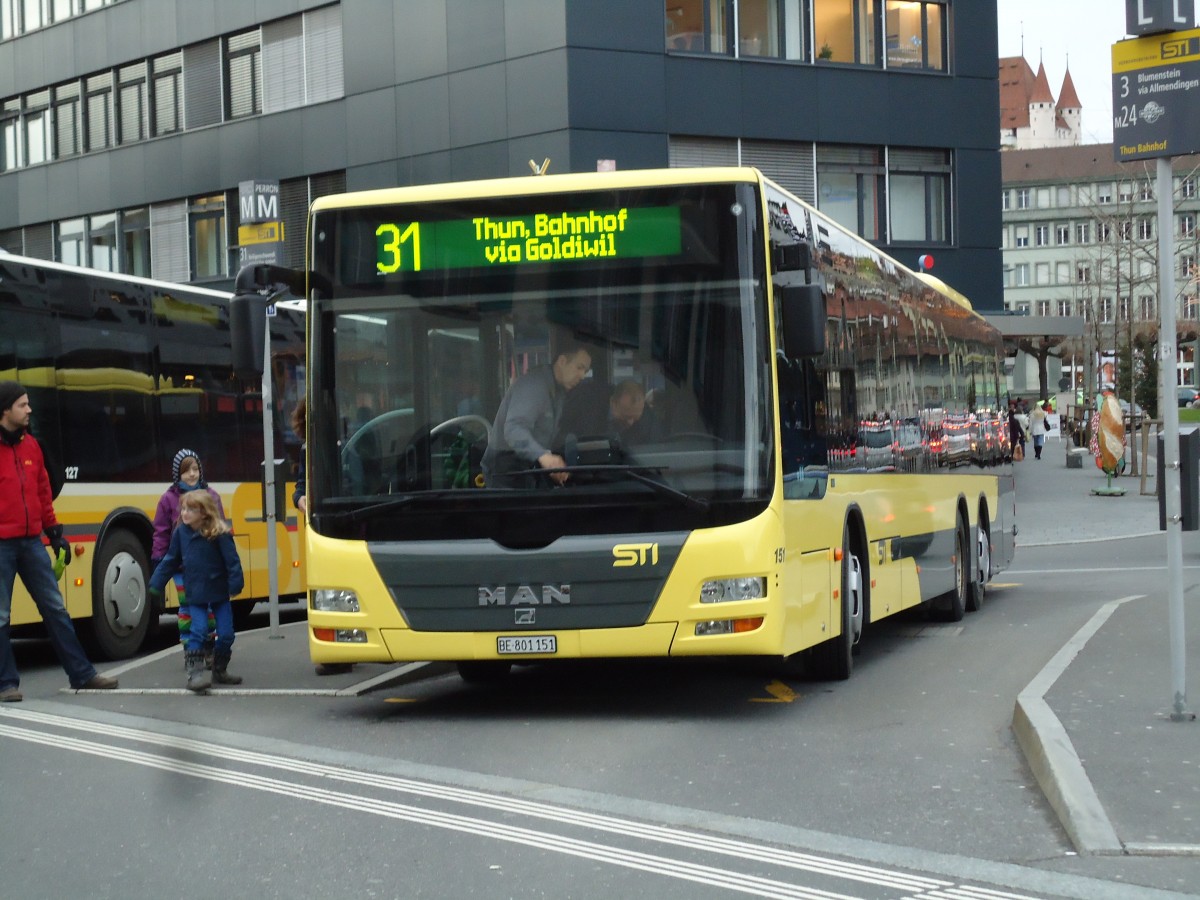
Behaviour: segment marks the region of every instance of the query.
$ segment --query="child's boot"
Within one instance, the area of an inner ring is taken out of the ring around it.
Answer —
[[[213,656],[212,677],[213,682],[217,684],[233,685],[242,683],[243,679],[241,676],[231,675],[226,671],[231,658],[231,654],[224,654],[218,653]]]
[[[198,693],[207,691],[212,683],[212,674],[205,668],[203,651],[188,651],[185,655],[186,665],[188,676],[186,685],[187,689]]]

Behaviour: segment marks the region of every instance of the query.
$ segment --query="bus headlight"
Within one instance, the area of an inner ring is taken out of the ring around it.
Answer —
[[[360,612],[360,605],[356,594],[353,590],[341,589],[317,589],[310,592],[311,607],[314,611],[337,612]]]
[[[703,583],[700,593],[700,603],[716,603],[729,601],[759,599],[766,596],[766,579],[762,577],[745,577],[728,579],[707,581]]]

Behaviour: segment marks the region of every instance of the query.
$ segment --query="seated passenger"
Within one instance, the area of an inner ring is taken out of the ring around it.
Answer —
[[[645,441],[648,437],[647,429],[638,425],[642,423],[646,405],[646,395],[642,386],[636,381],[628,379],[621,382],[613,389],[609,403],[608,432],[610,436],[633,441]]]

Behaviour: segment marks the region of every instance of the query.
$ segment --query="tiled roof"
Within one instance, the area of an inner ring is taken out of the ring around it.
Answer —
[[[1002,183],[1006,186],[1028,182],[1071,182],[1096,178],[1111,178],[1139,176],[1146,172],[1153,178],[1156,167],[1156,160],[1143,160],[1121,163],[1114,161],[1112,143],[1023,150],[1010,150],[1000,154],[1002,167]],[[1174,157],[1173,172],[1184,174],[1195,172],[1200,165],[1200,155]]]

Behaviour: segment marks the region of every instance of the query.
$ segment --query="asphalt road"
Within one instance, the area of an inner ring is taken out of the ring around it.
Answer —
[[[0,868],[4,897],[162,897],[220,890],[233,896],[498,897],[726,896],[988,898],[1048,897],[1115,898],[1196,895],[1200,860],[1077,856],[1037,787],[1010,730],[1014,698],[1102,604],[1115,598],[1162,589],[1155,537],[1022,547],[1014,568],[996,578],[983,611],[950,626],[912,616],[871,628],[848,683],[782,680],[766,667],[736,660],[595,662],[518,668],[502,688],[469,687],[444,667],[428,666],[389,686],[358,694],[352,688],[385,673],[385,667],[363,666],[309,694],[254,693],[261,674],[236,695],[198,699],[169,689],[113,694],[63,694],[64,677],[42,642],[21,642],[17,649],[27,701],[0,709]],[[308,676],[301,622],[290,612],[279,643],[243,634],[244,665],[252,664],[254,640]],[[158,662],[172,686],[178,661],[167,651]],[[1200,558],[1186,560],[1193,579]]]

